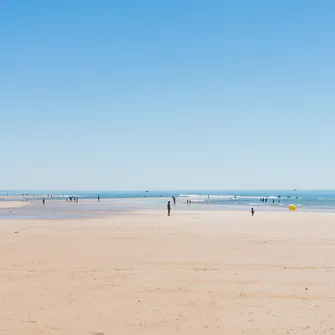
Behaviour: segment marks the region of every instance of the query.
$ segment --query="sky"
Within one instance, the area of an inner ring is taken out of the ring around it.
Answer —
[[[201,0],[94,0],[0,0],[0,189],[157,190],[188,189],[224,190],[241,189],[335,189],[335,110],[335,19],[335,2],[330,0],[315,1],[307,0]]]

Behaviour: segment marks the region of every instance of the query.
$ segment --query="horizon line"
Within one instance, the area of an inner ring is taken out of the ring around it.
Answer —
[[[242,189],[122,189],[75,189],[77,188],[69,189],[56,189],[58,188],[52,189],[53,188],[47,189],[26,189],[0,189],[0,192],[6,192],[25,191],[29,192],[38,191],[58,191],[56,192],[65,191],[78,191],[101,192],[160,192],[183,191],[204,191],[202,192],[209,191],[211,192],[216,191],[235,191],[233,192],[240,191],[335,191],[335,188],[272,188],[256,189],[252,188]]]

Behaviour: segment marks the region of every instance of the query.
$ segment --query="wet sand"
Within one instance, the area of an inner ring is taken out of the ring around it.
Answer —
[[[22,201],[0,201],[0,209],[10,209],[17,208],[21,207],[29,205],[28,204],[28,202]]]
[[[0,220],[0,298],[0,333],[20,335],[53,334],[65,335],[102,334],[221,334],[335,334],[335,258],[335,235],[334,214],[259,212],[252,218],[248,212],[216,211],[174,211],[168,219],[165,212],[152,210],[103,218],[63,220]]]
[[[54,220],[75,219],[100,218],[115,215],[127,213],[135,213],[149,208],[153,209],[158,208],[165,208],[167,199],[134,199],[128,198],[130,199],[104,199],[99,202],[93,199],[79,199],[79,203],[67,201],[64,199],[46,199],[46,203],[44,207],[41,200],[37,199],[26,201],[0,201],[0,219],[7,219],[11,220],[20,219],[41,219],[45,220],[52,219]]]

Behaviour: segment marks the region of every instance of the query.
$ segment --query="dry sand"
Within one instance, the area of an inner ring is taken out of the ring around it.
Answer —
[[[187,335],[210,334],[335,334],[335,214],[260,212],[253,217],[243,212],[176,212],[169,218],[161,213],[151,211],[145,213],[101,219],[63,221],[59,220],[0,221],[0,333],[18,335],[56,334],[63,335],[183,334]]]

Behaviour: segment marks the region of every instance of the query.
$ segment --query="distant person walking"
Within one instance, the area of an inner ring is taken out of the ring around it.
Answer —
[[[100,197],[99,194],[97,200],[98,198],[98,202],[100,202]]]
[[[254,208],[251,208],[251,215],[254,216],[254,212],[255,214]]]
[[[171,205],[170,201],[168,201],[167,206],[168,217],[169,215],[170,217],[171,211]]]
[[[45,205],[45,199],[44,197],[42,201],[43,205],[44,207]]]
[[[176,206],[176,199],[173,195],[172,199],[173,199],[174,206]]]

